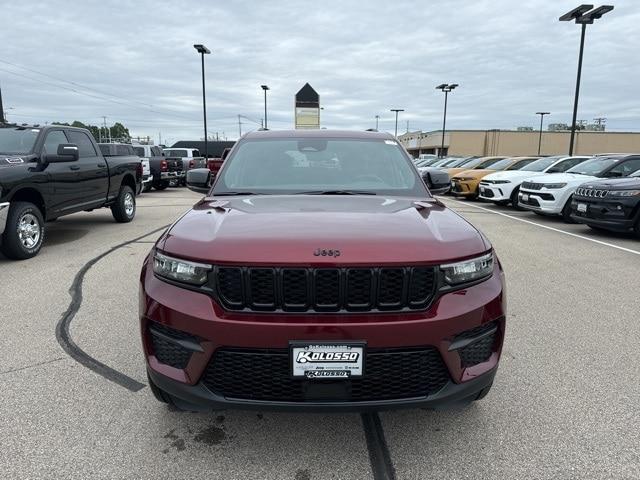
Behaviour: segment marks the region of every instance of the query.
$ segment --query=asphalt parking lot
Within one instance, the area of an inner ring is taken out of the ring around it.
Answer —
[[[503,356],[494,388],[485,399],[463,410],[434,411],[406,410],[362,416],[358,414],[296,414],[232,411],[193,413],[174,412],[156,401],[147,387],[137,321],[138,276],[141,263],[158,234],[199,197],[181,188],[139,196],[137,218],[130,224],[115,224],[108,210],[70,215],[50,224],[42,253],[27,262],[12,262],[0,257],[0,322],[2,326],[0,368],[0,470],[5,478],[263,478],[303,480],[333,478],[475,478],[623,479],[640,478],[640,350],[637,343],[640,336],[640,242],[629,235],[599,234],[586,227],[486,204],[445,199],[446,203],[484,231],[493,243],[507,273],[509,318]]]

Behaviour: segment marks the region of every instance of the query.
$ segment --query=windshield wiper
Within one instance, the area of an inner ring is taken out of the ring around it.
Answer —
[[[241,196],[258,195],[258,193],[252,192],[232,191],[228,192],[215,192],[211,195],[214,197],[219,196]]]
[[[300,195],[376,195],[375,192],[359,190],[319,190],[315,191],[298,192],[297,194]]]

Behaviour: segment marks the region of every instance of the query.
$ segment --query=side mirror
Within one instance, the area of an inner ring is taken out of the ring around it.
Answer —
[[[73,162],[79,160],[79,153],[78,146],[74,144],[58,144],[57,154],[45,154],[43,159],[46,163],[50,163]]]
[[[447,172],[434,168],[429,168],[422,173],[422,177],[430,192],[434,195],[440,195],[446,193],[450,188],[450,178]]]
[[[211,171],[207,168],[198,168],[187,171],[186,184],[188,189],[197,193],[207,194],[211,187]]]

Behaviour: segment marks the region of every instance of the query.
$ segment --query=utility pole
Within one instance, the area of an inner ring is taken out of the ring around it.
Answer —
[[[159,131],[159,141],[158,145],[162,145],[162,142],[161,131]]]
[[[409,120],[407,120],[406,123],[406,133],[410,132],[409,131]]]
[[[398,118],[398,113],[400,112],[404,112],[404,109],[390,109],[391,112],[395,112],[395,128],[394,137],[397,138],[397,134]]]
[[[376,132],[379,128],[378,129],[379,124],[379,117],[380,119],[379,115],[375,115],[376,125],[375,130],[376,128]]]
[[[242,129],[241,124],[242,126],[241,117],[241,116],[242,115],[238,114],[238,122],[239,134],[239,138],[242,137]]]
[[[537,115],[540,115],[540,121],[539,136],[538,151],[538,155],[540,155],[541,151],[542,129],[543,131],[543,119],[545,115],[549,115],[551,113],[549,112],[536,112]]]
[[[105,129],[105,133],[109,143],[111,143],[111,138],[110,129],[108,129],[106,121],[107,116],[102,116],[103,120],[103,125]]]
[[[6,119],[4,113],[3,105],[2,100],[2,92],[0,87],[0,123],[6,123]]]

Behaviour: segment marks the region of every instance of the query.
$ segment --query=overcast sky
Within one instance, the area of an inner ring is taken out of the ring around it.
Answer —
[[[238,137],[237,114],[243,114],[243,130],[255,129],[263,114],[263,95],[260,84],[269,84],[269,127],[281,129],[293,127],[293,96],[308,81],[320,94],[323,127],[363,129],[375,126],[374,115],[380,115],[380,129],[394,131],[392,108],[402,108],[398,131],[413,130],[441,129],[443,94],[433,88],[444,81],[461,84],[449,98],[447,128],[482,129],[537,125],[535,111],[552,111],[549,121],[570,123],[579,45],[579,25],[557,21],[559,16],[579,4],[576,0],[558,0],[358,1],[162,1],[156,0],[63,2],[50,0],[43,2],[3,2],[0,35],[0,85],[9,120],[24,123],[79,120],[91,124],[120,121],[130,128],[132,135],[162,135],[165,143],[202,137],[201,60],[191,45],[203,42],[213,53],[205,58],[209,133],[224,132],[229,139]],[[615,10],[588,27],[578,119],[606,118],[609,131],[640,130],[640,0],[615,0]]]

